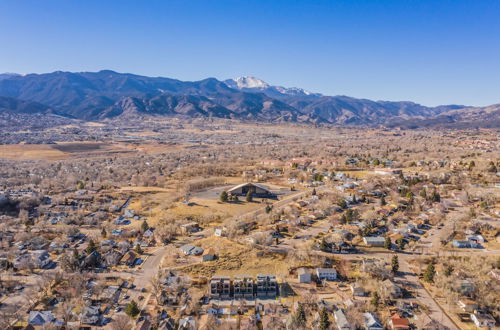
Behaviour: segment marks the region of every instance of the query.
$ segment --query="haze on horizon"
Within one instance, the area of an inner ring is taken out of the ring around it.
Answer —
[[[6,0],[0,3],[0,30],[9,32],[0,34],[0,42],[5,48],[0,54],[0,72],[37,73],[57,71],[96,71],[107,69],[151,76],[161,76],[185,80],[198,80],[213,76],[221,80],[242,76],[255,76],[271,84],[301,88],[329,95],[345,95],[376,100],[408,100],[426,105],[459,104],[478,106],[500,103],[500,62],[497,57],[500,52],[500,2],[496,1],[347,1],[228,1],[158,1],[138,2],[129,0],[70,2],[61,0],[25,1]]]

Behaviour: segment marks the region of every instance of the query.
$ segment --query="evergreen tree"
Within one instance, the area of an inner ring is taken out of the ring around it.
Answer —
[[[97,246],[93,239],[90,239],[88,243],[87,249],[86,250],[87,254],[91,254],[93,252],[97,250]]]
[[[391,265],[391,269],[393,273],[397,273],[399,269],[399,262],[397,254],[392,257]]]
[[[312,194],[314,197],[317,193],[315,188],[313,188]]]
[[[149,226],[147,222],[146,221],[145,219],[141,225],[141,232],[143,233],[149,229]]]
[[[330,325],[330,321],[329,318],[328,313],[325,307],[323,307],[320,312],[320,322],[319,326],[321,330],[325,330],[329,329]]]
[[[445,268],[444,273],[444,274],[447,278],[448,277],[452,274],[454,270],[453,266],[449,265]]]
[[[440,202],[440,195],[435,189],[432,194],[431,199],[434,202]]]
[[[380,303],[380,297],[377,291],[373,291],[370,303],[375,307],[378,307]]]
[[[387,203],[385,199],[386,198],[382,196],[381,201],[380,199],[380,204],[381,206],[385,206]]]
[[[426,189],[422,189],[420,193],[420,195],[422,198],[427,199],[427,194]]]
[[[320,250],[324,252],[327,252],[329,247],[327,242],[326,242],[325,238],[323,238],[320,244]]]
[[[405,246],[405,242],[403,238],[400,238],[396,240],[396,242],[398,246],[398,247],[400,250],[404,250]]]
[[[138,254],[142,254],[143,252],[142,248],[141,248],[140,244],[136,244],[134,251]]]
[[[228,201],[228,193],[226,191],[222,191],[220,194],[220,198],[219,196],[221,202],[224,203]]]
[[[102,238],[106,238],[107,234],[106,229],[103,227],[101,231],[101,234]]]
[[[434,264],[430,263],[429,264],[427,267],[423,277],[426,282],[432,283],[434,280],[435,273],[435,269]]]
[[[392,243],[390,237],[386,236],[385,239],[384,244],[384,248],[388,249],[389,250],[391,249],[392,245]]]
[[[305,327],[306,325],[306,316],[305,312],[301,303],[298,303],[298,306],[294,316],[294,320],[296,325],[300,327]]]
[[[252,202],[253,200],[253,196],[251,191],[248,191],[246,195],[246,202]]]
[[[133,299],[129,304],[128,303],[125,309],[125,312],[128,316],[132,317],[136,317],[140,312],[139,308],[137,304]]]

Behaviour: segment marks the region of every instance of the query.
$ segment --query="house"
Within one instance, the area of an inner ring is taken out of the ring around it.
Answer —
[[[376,237],[363,237],[363,239],[364,243],[368,246],[375,247],[383,247],[385,243],[385,238],[383,237],[378,236]]]
[[[243,275],[244,276],[239,276],[235,277],[233,283],[233,287],[234,297],[237,298],[252,298],[254,295],[254,281],[252,277]]]
[[[252,196],[263,197],[269,197],[273,196],[272,192],[265,186],[260,184],[254,183],[245,183],[238,185],[228,190],[227,193],[230,194],[240,196],[245,196],[250,193]]]
[[[184,224],[180,225],[181,230],[182,234],[188,234],[200,231],[201,229],[199,226],[199,224],[195,222],[191,222]]]
[[[317,268],[316,271],[316,277],[317,275],[318,279],[323,280],[333,281],[337,279],[337,273],[336,269],[332,268]]]
[[[210,248],[204,252],[202,258],[203,261],[211,261],[216,259],[216,255],[214,250],[211,248]]]
[[[122,256],[122,255],[119,251],[115,250],[110,250],[106,253],[105,253],[103,257],[106,265],[109,267],[111,266],[115,266],[119,264],[121,260]]]
[[[481,235],[467,235],[466,238],[468,241],[473,242],[477,244],[481,243],[485,243],[485,240],[483,236]]]
[[[403,296],[403,292],[401,288],[391,280],[388,279],[384,281],[383,280],[382,284],[386,291],[390,296],[392,299],[396,299],[404,297]]]
[[[80,263],[81,268],[87,269],[90,268],[96,268],[101,266],[102,257],[98,251],[94,251],[92,252],[86,256],[84,258]]]
[[[37,250],[30,253],[25,253],[19,256],[14,260],[13,264],[15,268],[20,269],[25,269],[31,265],[35,268],[44,268],[51,263],[50,257],[47,251],[43,250]]]
[[[211,298],[228,298],[230,297],[231,289],[231,282],[229,277],[225,276],[217,276],[219,277],[214,277],[210,280],[209,285],[209,289]]]
[[[363,314],[364,318],[365,329],[368,330],[383,330],[384,328],[372,313],[368,312],[366,312]]]
[[[188,316],[188,317],[180,319],[179,322],[178,329],[187,330],[197,330],[196,321],[193,316]]]
[[[121,265],[132,266],[134,263],[137,257],[134,251],[127,251],[122,257],[119,262]]]
[[[54,321],[56,319],[55,318],[54,314],[50,311],[30,311],[28,318],[28,324],[32,326],[44,326]]]
[[[304,268],[300,268],[299,270],[298,268],[297,274],[299,282],[300,283],[310,283],[311,281],[311,276],[310,272],[306,269]]]
[[[86,306],[80,316],[80,322],[84,324],[87,324],[94,325],[98,323],[100,319],[100,314],[99,307],[95,306],[88,306],[87,308]]]
[[[468,299],[460,299],[457,303],[457,304],[464,312],[468,312],[471,313],[478,309],[478,305],[474,300]]]
[[[343,309],[339,309],[334,312],[334,317],[337,327],[337,329],[342,330],[351,330],[351,326],[342,310]]]
[[[150,239],[154,237],[154,228],[151,228],[151,227],[147,229],[143,234],[143,238],[147,238]]]
[[[194,246],[190,244],[187,244],[183,246],[179,249],[186,255],[201,255],[204,251],[202,248]]]
[[[274,275],[268,275],[258,274],[257,276],[256,285],[256,289],[257,297],[261,298],[265,297],[269,297],[271,298],[276,297],[278,289],[278,286],[276,278]]]
[[[395,315],[392,315],[389,321],[389,325],[391,329],[405,330],[409,330],[410,328],[410,323],[408,319],[400,317],[398,314],[393,314]]]
[[[480,244],[479,244],[474,241],[455,240],[453,240],[452,243],[453,246],[457,248],[479,248],[481,247]]]
[[[122,215],[126,218],[133,218],[135,215],[135,211],[131,209],[127,209],[125,210],[124,211],[124,215]]]
[[[34,265],[38,268],[44,268],[46,267],[51,263],[50,256],[46,250],[35,250],[37,251],[32,251]]]
[[[113,240],[102,240],[100,244],[102,245],[100,246],[105,246],[116,247],[117,245],[115,241]]]
[[[107,287],[106,287],[101,294],[101,298],[104,300],[114,303],[116,303],[118,300],[120,293],[120,287],[115,285],[111,285]]]
[[[355,283],[350,285],[351,291],[354,297],[355,296],[359,296],[361,297],[366,295],[364,288],[359,285],[360,284]]]
[[[475,313],[470,315],[471,319],[478,328],[494,328],[496,324],[496,322],[494,318],[490,315],[485,313]]]

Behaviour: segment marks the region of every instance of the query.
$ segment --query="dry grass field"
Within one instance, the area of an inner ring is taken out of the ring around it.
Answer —
[[[19,144],[15,145],[0,145],[0,158],[4,159],[13,160],[42,160],[57,161],[69,158],[67,154],[59,150],[55,149],[50,145],[32,145]]]
[[[156,154],[168,151],[184,149],[188,145],[169,145],[154,143],[138,143],[116,142],[64,142],[66,143],[48,144],[14,144],[0,145],[0,159],[27,161],[35,160],[58,161],[62,160],[114,156],[124,156],[137,153]]]
[[[286,274],[288,271],[289,264],[283,255],[268,253],[263,253],[259,250],[237,243],[226,238],[213,236],[196,241],[196,245],[205,249],[212,248],[218,256],[217,260],[206,262],[200,264],[190,265],[181,268],[182,271],[191,274],[201,276],[226,275],[228,276],[241,275],[274,274]]]

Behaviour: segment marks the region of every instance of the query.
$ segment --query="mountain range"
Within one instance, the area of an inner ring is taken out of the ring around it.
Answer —
[[[77,73],[57,71],[52,73],[19,75],[10,73],[0,75],[0,112],[4,111],[24,113],[50,113],[83,120],[106,120],[126,118],[131,119],[149,116],[210,117],[272,122],[294,122],[357,125],[378,125],[412,127],[428,127],[433,125],[434,121],[450,123],[471,120],[479,125],[483,116],[497,117],[496,107],[486,109],[454,105],[428,107],[411,102],[374,101],[343,96],[330,96],[310,92],[303,89],[274,86],[254,77],[243,77],[222,81],[212,78],[196,81],[183,81],[175,79],[159,77],[149,77],[106,70],[97,72],[81,72]]]

